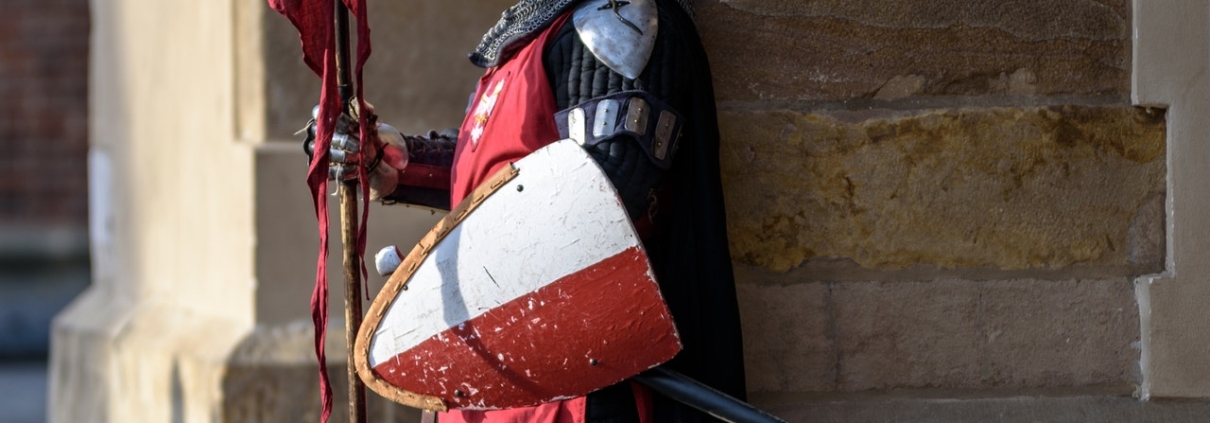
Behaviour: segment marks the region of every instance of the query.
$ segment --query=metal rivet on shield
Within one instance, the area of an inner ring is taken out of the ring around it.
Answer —
[[[518,185],[516,189],[517,189],[518,192],[522,192],[524,190],[524,186],[522,185]]]
[[[590,359],[589,362],[590,366],[596,366],[599,364],[598,360],[594,359]]]
[[[465,395],[463,391],[459,390],[455,390],[454,393],[454,395],[458,397],[462,397]]]

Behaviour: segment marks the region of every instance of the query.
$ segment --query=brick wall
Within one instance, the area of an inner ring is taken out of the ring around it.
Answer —
[[[723,134],[722,157],[733,256],[737,264],[750,390],[763,399],[878,392],[947,392],[945,397],[1048,392],[1132,394],[1137,383],[1139,322],[1131,278],[1164,269],[1165,113],[1130,106],[1130,10],[1128,0],[977,2],[958,0],[855,1],[705,0],[696,2],[701,33],[712,60]],[[780,411],[800,418],[802,408],[788,406]]]
[[[67,226],[84,228],[87,220],[87,90],[89,19],[87,0],[5,0],[0,6],[0,99],[0,157],[0,222],[25,228]]]
[[[48,348],[51,318],[89,283],[89,269],[87,230],[88,213],[87,150],[89,12],[87,0],[5,0],[0,3],[0,191],[0,321],[6,322],[0,330],[0,358],[44,356]]]

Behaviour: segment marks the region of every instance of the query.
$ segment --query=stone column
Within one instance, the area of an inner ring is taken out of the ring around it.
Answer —
[[[1135,29],[1133,79],[1133,101],[1138,104],[1168,109],[1168,153],[1167,248],[1169,253],[1165,273],[1139,279],[1137,289],[1142,325],[1142,381],[1140,394],[1145,398],[1210,398],[1210,317],[1205,306],[1210,303],[1210,197],[1205,191],[1210,181],[1210,137],[1206,125],[1210,118],[1210,9],[1205,2],[1152,2],[1135,0],[1133,4]]]
[[[315,421],[320,408],[308,307],[318,238],[304,179],[305,157],[293,132],[303,125],[318,97],[317,80],[302,64],[296,35],[289,24],[260,1],[117,0],[92,2],[93,30],[90,81],[90,212],[93,284],[55,319],[52,336],[50,422],[221,421]],[[408,132],[456,126],[479,71],[464,59],[508,1],[440,2],[410,0],[370,4],[377,50],[367,71],[366,94],[385,120]],[[391,243],[410,245],[441,216],[417,209],[372,207],[370,249]],[[344,379],[343,321],[333,319],[327,336],[330,371],[339,393],[332,422],[346,421],[347,412],[340,408]],[[341,316],[339,223],[333,213],[332,316]],[[375,399],[370,405],[373,421],[407,421],[416,413]],[[383,278],[370,277],[370,290],[376,290]]]

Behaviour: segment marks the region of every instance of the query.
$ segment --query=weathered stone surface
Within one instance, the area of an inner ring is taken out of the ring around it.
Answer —
[[[932,388],[955,390],[968,389],[1095,388],[1121,395],[1131,394],[1137,381],[1139,323],[1132,285],[1126,278],[1050,281],[1031,279],[977,281],[958,279],[906,282],[842,282],[787,284],[775,273],[740,267],[737,275],[745,335],[745,353],[751,393],[856,392],[875,390]]]
[[[833,288],[835,315],[839,353],[839,391],[857,391],[875,389],[937,387],[964,388],[980,386],[978,319],[979,288],[975,282],[957,280],[931,282],[855,283],[834,284]]]
[[[905,78],[922,81],[913,95],[986,95],[1125,94],[1129,92],[1129,12],[1125,0],[1024,0],[1009,2],[929,1],[917,0],[893,2],[855,1],[722,0],[697,2],[700,29],[712,63],[720,100],[846,100],[875,97],[886,84]]]
[[[829,291],[827,284],[818,283],[777,286],[762,286],[750,283],[737,286],[737,294],[740,300],[744,339],[744,351],[748,390],[755,392],[814,392],[835,390],[836,355],[835,340],[828,301]]]
[[[1165,262],[1166,238],[1166,211],[1164,195],[1156,195],[1147,201],[1139,210],[1129,229],[1128,238],[1130,242],[1128,248],[1131,263],[1159,267]]]
[[[1037,281],[1021,280],[980,282],[980,332],[983,364],[981,371],[984,385],[991,386],[1036,387],[1059,386],[1130,386],[1137,382],[1139,352],[1134,344],[1138,341],[1139,325],[1138,310],[1132,282],[1122,279],[1100,281]]]
[[[954,393],[911,392],[861,397],[850,395],[842,397],[829,396],[820,398],[771,398],[760,396],[751,399],[755,404],[789,422],[902,423],[966,423],[975,422],[998,423],[1060,423],[1083,422],[1147,423],[1202,423],[1210,413],[1210,402],[1205,400],[1181,401],[1141,401],[1131,396],[1083,392],[998,392],[990,395],[976,396],[953,395]]]
[[[1131,254],[1132,246],[1153,242],[1163,224],[1135,222],[1140,210],[1165,192],[1165,128],[1163,114],[1129,107],[1062,107],[944,110],[895,115],[870,113],[806,114],[782,110],[725,112],[721,117],[723,171],[733,255],[737,261],[783,271],[814,257],[851,259],[863,267],[892,269],[918,265],[1004,269],[1052,269],[1075,265],[1129,267],[1135,274],[1163,268],[1156,254]],[[1144,213],[1142,219],[1161,219],[1163,213]]]

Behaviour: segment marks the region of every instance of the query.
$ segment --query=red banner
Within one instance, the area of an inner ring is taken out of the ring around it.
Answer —
[[[329,216],[326,198],[330,144],[336,122],[342,112],[337,83],[335,0],[268,0],[269,5],[292,22],[299,32],[304,62],[321,78],[322,84],[316,128],[314,152],[306,178],[317,218],[320,244],[317,262],[316,281],[311,301],[312,318],[315,326],[315,349],[318,362],[322,405],[321,422],[326,422],[332,410],[332,396],[331,385],[327,375],[324,341],[328,316],[328,287],[326,263],[329,252],[328,243]],[[362,68],[371,51],[365,0],[342,0],[356,18],[357,52],[354,79],[359,110],[366,110],[362,93]],[[364,257],[366,227],[365,223],[368,217],[368,184],[360,184],[362,192],[362,213],[356,246],[358,257]],[[368,113],[360,113],[361,140],[367,140],[372,132],[367,126]],[[359,177],[365,181],[365,169],[359,166]],[[367,275],[363,261],[361,273]]]

